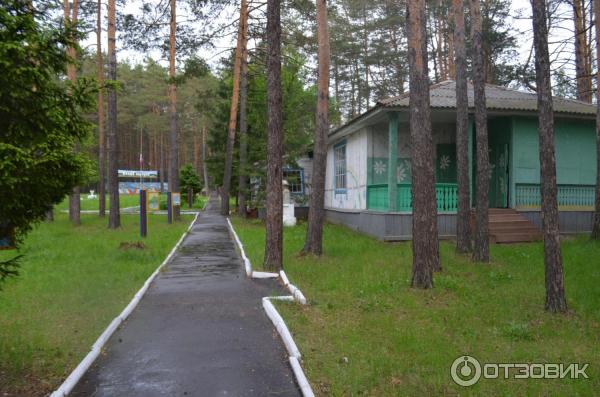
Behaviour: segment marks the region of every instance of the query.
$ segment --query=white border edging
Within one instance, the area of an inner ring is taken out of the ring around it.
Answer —
[[[264,297],[262,300],[263,307],[267,315],[273,323],[275,327],[279,333],[290,356],[298,358],[301,358],[301,354],[297,346],[294,341],[288,328],[283,319],[275,308],[271,302],[269,297]]]
[[[198,212],[186,230],[160,266],[151,274],[144,284],[125,308],[109,325],[96,341],[93,345],[91,350],[71,373],[56,391],[51,394],[51,397],[63,397],[68,395],[100,354],[102,348],[123,321],[125,321],[138,304],[152,282],[163,268],[170,260],[197,220],[199,214]]]
[[[280,278],[285,287],[289,290],[292,295],[286,296],[278,296],[262,297],[262,304],[267,315],[277,330],[288,352],[290,364],[299,387],[302,393],[303,397],[314,397],[314,394],[300,364],[301,354],[288,328],[283,319],[270,300],[276,300],[293,302],[295,301],[303,305],[307,304],[306,298],[298,288],[289,282],[287,276],[283,270],[278,273],[258,272],[252,270],[251,262],[246,255],[242,244],[228,216],[227,221],[230,231],[233,236],[240,254],[244,262],[247,276],[253,278]]]
[[[301,366],[298,358],[291,356],[289,359],[293,372],[296,377],[299,386],[304,397],[314,397],[314,394]]]
[[[243,246],[239,238],[232,225],[229,217],[226,218],[231,234],[233,235],[233,236],[239,251],[241,255],[244,262],[246,274],[248,277],[252,277],[253,272],[252,271],[252,267],[250,261],[247,257],[244,250]]]

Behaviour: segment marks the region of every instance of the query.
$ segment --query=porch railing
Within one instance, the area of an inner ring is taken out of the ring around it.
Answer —
[[[571,185],[561,184],[557,186],[558,190],[557,195],[558,203],[559,207],[566,209],[590,209],[594,207],[595,193],[595,185]],[[538,209],[541,205],[540,184],[517,184],[515,192],[515,203],[517,208],[524,209]]]
[[[457,185],[453,183],[438,183],[436,186],[437,208],[438,212],[457,212]],[[389,211],[388,184],[376,184],[367,187],[367,206],[369,210],[380,211]],[[412,211],[412,185],[402,183],[397,185],[396,211],[401,212],[408,212]]]

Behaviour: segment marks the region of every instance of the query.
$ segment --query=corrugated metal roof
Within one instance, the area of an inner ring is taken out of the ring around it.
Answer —
[[[509,89],[503,87],[487,84],[486,87],[486,101],[487,109],[494,110],[537,111],[537,94]],[[432,108],[456,108],[456,85],[454,80],[449,80],[430,86],[430,104]],[[564,113],[588,115],[596,115],[596,106],[585,102],[558,97],[553,97],[553,101],[554,111],[558,113]],[[383,100],[377,103],[378,106],[395,108],[400,107],[409,107],[409,94],[406,93],[400,96]],[[474,106],[473,93],[473,87],[471,83],[468,83],[468,100],[470,109]]]

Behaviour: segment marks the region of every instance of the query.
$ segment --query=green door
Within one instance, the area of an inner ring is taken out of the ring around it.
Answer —
[[[490,169],[489,204],[490,208],[508,208],[509,181],[509,163],[508,159],[509,153],[509,148],[507,143],[494,143],[490,142],[489,153]]]
[[[436,147],[437,156],[436,161],[436,183],[456,183],[456,147],[454,143],[450,144],[438,144]]]

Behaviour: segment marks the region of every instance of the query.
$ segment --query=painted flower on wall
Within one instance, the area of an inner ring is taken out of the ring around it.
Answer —
[[[441,170],[445,170],[450,167],[450,165],[451,161],[449,156],[447,155],[442,155],[440,159],[440,168]]]
[[[407,179],[408,175],[408,171],[404,162],[403,162],[399,164],[397,168],[397,181],[399,182],[403,182]]]
[[[373,167],[376,174],[382,174],[386,172],[386,164],[382,161],[378,161],[380,160],[376,161]]]

